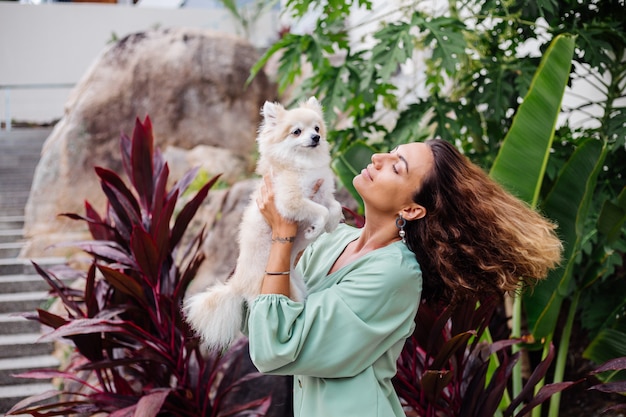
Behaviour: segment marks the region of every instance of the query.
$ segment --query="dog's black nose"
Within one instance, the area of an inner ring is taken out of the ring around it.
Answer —
[[[320,135],[316,134],[312,135],[311,138],[312,142],[316,145],[319,143],[320,139]]]

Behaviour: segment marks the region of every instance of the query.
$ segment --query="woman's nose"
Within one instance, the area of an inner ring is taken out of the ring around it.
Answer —
[[[381,166],[381,165],[384,161],[384,156],[385,154],[380,153],[376,153],[372,155],[371,160],[372,163],[375,168],[377,168]]]

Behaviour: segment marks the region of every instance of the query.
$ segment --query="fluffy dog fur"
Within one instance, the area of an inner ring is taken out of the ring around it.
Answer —
[[[324,231],[330,232],[336,228],[342,217],[341,205],[334,198],[334,180],[330,166],[329,147],[325,137],[326,133],[321,105],[312,97],[295,109],[287,110],[277,103],[265,102],[262,112],[264,119],[257,138],[259,153],[257,172],[261,176],[272,172],[276,207],[284,217],[298,222],[299,226],[291,257],[291,298],[301,302],[305,296],[305,287],[301,277],[296,276],[293,268],[296,255]],[[240,252],[234,274],[226,283],[213,286],[187,299],[184,308],[188,321],[210,349],[225,349],[238,337],[242,319],[242,303],[245,299],[249,304],[259,294],[271,245],[271,230],[257,207],[256,199],[260,191],[260,183],[244,213],[239,231],[239,244]],[[323,180],[320,189],[314,192],[315,185],[319,179]]]

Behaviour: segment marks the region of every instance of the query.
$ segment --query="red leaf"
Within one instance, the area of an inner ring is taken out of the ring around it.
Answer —
[[[160,267],[161,266],[158,262],[158,250],[151,235],[144,230],[140,226],[135,226],[131,238],[131,245],[132,253],[140,270],[152,285],[158,282]]]
[[[138,193],[143,207],[149,209],[151,205],[154,184],[153,179],[153,141],[152,126],[149,117],[146,117],[143,125],[137,117],[132,138],[131,159],[132,174],[130,178]]]
[[[133,404],[133,405],[120,409],[116,410],[109,414],[109,417],[131,417],[135,415],[135,411],[137,406],[137,404]]]
[[[165,198],[166,192],[167,181],[169,174],[169,169],[166,163],[163,168],[156,178],[155,191],[153,201],[153,205],[151,209],[152,213],[151,224],[150,230],[153,231],[156,229],[156,225],[161,219],[161,215],[162,209],[166,202]],[[169,233],[169,227],[168,230]]]
[[[73,310],[77,314],[81,316],[81,317],[85,315],[78,305],[75,301],[67,297],[65,289],[65,286],[62,281],[57,278],[54,274],[48,272],[43,269],[36,263],[32,262],[38,274],[52,287],[52,291],[60,298],[65,306],[66,307]]]
[[[130,138],[123,131],[120,136],[120,146],[121,158],[123,166],[124,171],[128,178],[132,178],[132,170],[130,157],[131,153],[132,142]]]
[[[110,206],[120,221],[115,223],[116,227],[128,229],[128,231],[132,230],[132,225],[137,224],[141,224],[141,212],[138,204],[131,192],[117,175],[111,171],[101,168],[95,168],[101,179],[101,187],[107,198]]]
[[[178,193],[179,196],[184,194],[187,189],[196,177],[200,167],[194,167],[185,173],[181,179],[175,184],[168,194],[168,198],[172,196],[174,193]]]
[[[72,372],[67,372],[51,369],[40,369],[38,370],[25,372],[14,376],[19,378],[42,379],[50,379],[57,378],[74,381],[97,392],[99,389],[92,385],[87,381],[78,377],[76,373]]]
[[[56,390],[49,390],[42,393],[32,396],[26,398],[20,401],[13,406],[7,413],[7,415],[16,414],[21,414],[25,411],[29,409],[29,406],[43,401],[46,402],[51,399],[59,395],[60,392]],[[32,409],[37,411],[37,408]]]
[[[147,300],[142,286],[132,277],[116,270],[99,264],[98,268],[102,273],[105,279],[115,288],[123,293],[133,297],[143,305],[146,305]]]
[[[137,407],[134,414],[135,417],[156,417],[159,413],[166,399],[170,393],[172,389],[159,389],[153,391],[146,395],[142,396],[137,404]]]
[[[95,316],[98,312],[100,308],[99,307],[98,302],[95,291],[94,292],[95,286],[96,266],[93,262],[88,271],[86,279],[84,295],[86,307],[87,307],[87,317],[91,318]]]
[[[92,221],[87,221],[87,225],[91,234],[94,239],[99,240],[106,240],[110,239],[110,226],[105,224],[103,220],[89,202],[85,200],[85,209],[86,217]]]
[[[567,382],[555,383],[546,385],[542,387],[537,394],[532,397],[532,400],[517,413],[515,417],[520,417],[524,416],[534,408],[549,399],[553,395],[561,392],[573,385],[577,384],[579,382],[573,382],[569,381]]]
[[[626,394],[626,381],[616,381],[614,382],[609,382],[595,385],[589,388],[589,390],[595,390],[607,393],[611,393]]]
[[[170,247],[173,248],[177,246],[185,231],[189,223],[208,194],[209,190],[215,183],[219,179],[220,175],[214,177],[198,191],[194,198],[185,205],[178,216],[173,227],[170,242]]]
[[[626,404],[615,404],[617,405],[610,406],[601,410],[601,414],[608,413],[606,412],[613,411],[626,411]]]
[[[450,358],[460,350],[464,351],[468,341],[471,337],[475,335],[475,331],[467,331],[467,332],[459,334],[455,336],[446,342],[439,351],[437,355],[430,368],[435,370],[439,370],[447,363]]]
[[[72,242],[73,245],[82,249],[86,252],[92,255],[98,259],[102,259],[109,262],[114,262],[122,264],[131,268],[136,268],[137,264],[120,245],[113,241],[107,240],[102,241],[94,241]]]
[[[545,359],[538,364],[519,394],[515,399],[514,397],[506,411],[510,413],[517,408],[517,406],[523,402],[528,401],[529,403],[537,398],[534,394],[534,389],[537,384],[546,374],[554,357],[555,352],[554,345],[550,343],[550,348],[548,354]],[[506,413],[504,415],[512,415]]]
[[[454,375],[451,371],[444,371],[428,370],[424,372],[421,380],[421,384],[424,392],[433,403],[436,403],[439,396],[444,389],[451,381]]]
[[[626,357],[620,357],[618,358],[612,359],[606,362],[594,370],[589,373],[592,375],[607,371],[626,370]]]
[[[113,228],[98,216],[98,214],[86,200],[85,202],[87,217],[79,215],[75,213],[61,213],[57,216],[66,217],[75,220],[81,220],[86,222],[92,236],[96,239],[102,239],[106,240],[110,239],[110,234],[113,230]]]
[[[229,416],[244,415],[262,417],[266,415],[268,411],[272,401],[271,397],[267,397],[259,399],[243,404],[235,405],[234,407],[224,411],[220,410],[220,416],[227,417]]]
[[[42,324],[51,328],[55,329],[67,323],[68,321],[62,317],[49,312],[48,310],[37,309],[38,317],[38,321]]]
[[[124,321],[94,319],[75,319],[47,334],[42,336],[40,340],[46,341],[53,340],[64,337],[74,336],[78,335],[81,336],[89,334],[105,332],[125,332]]]
[[[174,196],[166,201],[162,210],[161,216],[155,224],[155,228],[152,230],[155,237],[157,247],[159,251],[159,262],[163,262],[167,256],[171,252],[170,231],[170,224],[176,205],[177,195]]]

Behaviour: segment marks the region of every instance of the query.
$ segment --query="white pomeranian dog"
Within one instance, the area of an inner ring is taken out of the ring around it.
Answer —
[[[303,249],[324,231],[333,231],[342,219],[342,207],[334,198],[335,186],[330,164],[331,160],[321,104],[312,96],[296,108],[288,110],[276,103],[266,102],[261,112],[264,118],[257,138],[259,154],[257,173],[262,176],[271,172],[276,208],[284,218],[298,221],[298,232],[293,245],[290,277],[291,297],[298,302],[304,299],[306,289],[301,277],[296,276],[294,269],[296,257]],[[209,349],[225,349],[239,337],[242,320],[242,304],[244,300],[250,303],[259,294],[271,246],[271,229],[260,212],[256,202],[261,187],[260,183],[243,214],[239,235],[239,255],[234,273],[225,283],[219,283],[187,299],[184,306],[187,319]]]

